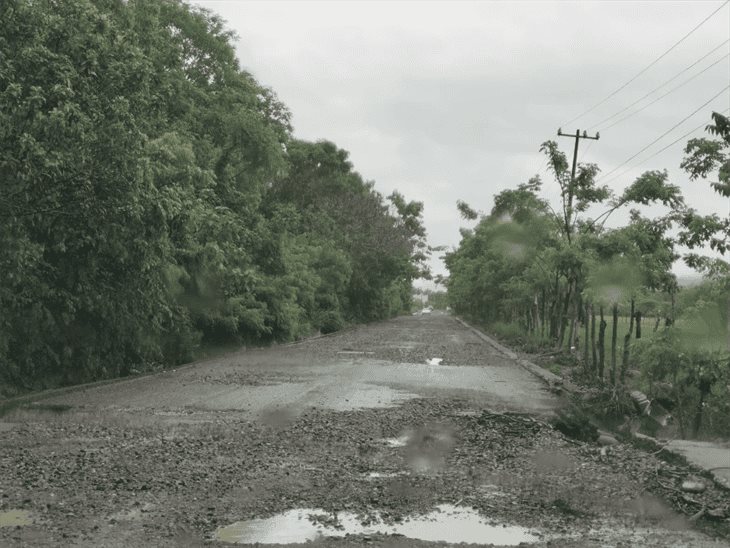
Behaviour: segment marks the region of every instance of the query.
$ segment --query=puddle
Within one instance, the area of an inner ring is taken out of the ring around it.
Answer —
[[[453,416],[466,417],[478,417],[482,415],[482,411],[466,410],[462,411],[459,411],[452,414]]]
[[[385,444],[390,447],[405,447],[410,440],[410,435],[403,435],[396,438],[387,438],[380,440]]]
[[[403,341],[397,344],[389,344],[384,347],[391,349],[409,351],[413,350],[419,346],[419,343],[415,342],[407,341]]]
[[[405,401],[420,397],[416,394],[406,392],[383,386],[366,383],[357,383],[348,387],[347,391],[340,393],[332,391],[324,395],[317,403],[325,407],[338,411],[347,411],[365,408],[381,408],[394,407]]]
[[[377,479],[392,478],[402,476],[404,472],[370,472],[366,474],[366,479]]]
[[[20,510],[10,510],[6,511],[0,512],[0,528],[5,527],[11,527],[31,525],[33,521],[28,511]]]
[[[272,544],[303,543],[329,537],[343,537],[347,535],[370,535],[374,534],[401,535],[409,538],[435,542],[512,545],[539,540],[537,536],[529,532],[526,528],[499,524],[491,524],[474,510],[450,505],[439,505],[436,510],[424,515],[406,517],[401,523],[387,524],[378,518],[364,526],[354,513],[342,512],[333,515],[319,509],[298,509],[285,512],[269,518],[237,522],[218,529],[213,536],[218,541],[239,544]]]
[[[344,350],[342,351],[338,351],[337,354],[344,355],[372,355],[375,353],[371,351],[360,351]]]
[[[443,360],[443,358],[439,358],[433,357],[435,358],[431,358],[426,361],[427,365],[433,366],[437,366],[442,364]]]

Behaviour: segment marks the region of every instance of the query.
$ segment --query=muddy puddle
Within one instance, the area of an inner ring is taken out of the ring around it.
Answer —
[[[405,447],[410,440],[411,434],[406,434],[395,438],[385,438],[381,440],[383,443],[389,447]]]
[[[365,523],[354,513],[346,512],[331,514],[319,509],[295,509],[268,518],[237,522],[216,530],[213,536],[216,540],[234,544],[273,544],[304,543],[328,537],[343,537],[347,535],[400,535],[410,538],[426,541],[456,543],[513,545],[537,541],[538,537],[525,528],[491,522],[472,509],[448,505],[441,505],[426,515],[412,515],[397,523],[385,523],[378,516],[369,518]]]
[[[359,409],[386,408],[395,406],[405,401],[420,397],[416,394],[384,386],[366,383],[356,383],[340,396],[337,393],[325,395],[318,403],[323,406],[338,411],[347,411]]]
[[[365,478],[370,480],[375,479],[385,479],[398,477],[404,475],[404,472],[384,472],[372,471],[374,472],[369,472],[363,475]]]
[[[0,528],[7,527],[13,527],[31,525],[33,521],[28,511],[21,510],[17,510],[0,511]]]

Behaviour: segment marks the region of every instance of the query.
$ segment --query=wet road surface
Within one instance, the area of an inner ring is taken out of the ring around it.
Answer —
[[[316,541],[324,545],[429,545],[461,542],[569,546],[645,545],[726,546],[725,542],[708,538],[645,489],[654,463],[629,448],[603,449],[566,440],[545,422],[564,403],[535,377],[444,313],[386,321],[299,343],[260,350],[245,350],[170,371],[37,399],[0,417],[0,546],[193,546],[235,543]],[[283,537],[267,537],[263,527],[286,533]],[[494,526],[515,534],[496,536]],[[463,529],[463,537],[451,535],[455,526]]]

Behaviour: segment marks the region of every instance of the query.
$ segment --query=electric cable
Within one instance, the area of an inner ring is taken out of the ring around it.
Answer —
[[[730,39],[728,39],[694,62],[690,65],[679,72],[669,79],[664,82],[629,105],[589,127],[587,131],[592,131],[596,128],[600,129],[604,123],[608,122],[613,118],[625,112],[645,99],[664,87],[701,62],[713,53],[730,42]],[[684,82],[688,82],[695,78],[728,56],[725,56]]]
[[[698,73],[668,91],[645,105],[623,117],[604,127],[599,128],[600,131],[604,131],[609,129],[628,119],[641,112],[685,85],[693,80],[700,75],[719,63],[729,58],[730,54],[727,54]]]
[[[689,131],[651,155],[640,162],[628,168],[605,182],[608,183],[622,176],[629,171],[638,167],[660,154],[697,131],[708,126],[707,121],[702,124]],[[726,115],[730,112],[730,107],[721,112],[721,114]]]
[[[562,125],[567,126],[591,112],[613,97],[646,72],[672,51],[680,44],[695,32],[717,13],[730,3],[730,0],[727,0],[717,8],[676,42],[668,49],[634,76],[617,88],[603,99],[582,113],[567,122]]]
[[[604,180],[610,175],[634,159],[679,126],[690,118],[718,97],[730,89],[730,85],[728,85],[706,102],[669,129],[664,132],[658,137],[629,158],[620,164],[600,178],[599,181]]]

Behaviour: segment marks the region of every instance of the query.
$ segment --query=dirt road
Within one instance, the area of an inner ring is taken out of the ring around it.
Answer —
[[[606,448],[565,439],[546,423],[550,415],[564,403],[537,379],[445,314],[403,317],[294,345],[240,352],[156,375],[76,391],[26,404],[0,417],[0,546],[225,546],[231,543],[314,542],[320,545],[426,546],[465,542],[487,545],[574,546],[728,546],[697,531],[649,489],[661,464],[652,456],[621,444]]]

